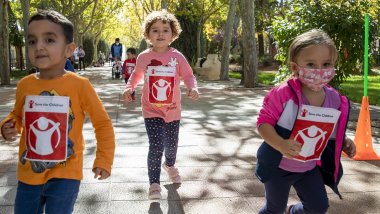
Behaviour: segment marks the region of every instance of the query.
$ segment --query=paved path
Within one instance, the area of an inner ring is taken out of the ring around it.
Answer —
[[[103,213],[122,214],[156,213],[181,214],[201,214],[256,213],[264,202],[264,193],[263,186],[254,175],[256,151],[262,140],[255,131],[256,116],[261,106],[263,97],[269,88],[245,89],[238,86],[236,82],[198,82],[202,98],[197,103],[183,96],[183,118],[181,122],[179,147],[177,165],[184,180],[180,186],[171,184],[164,172],[161,177],[163,192],[163,199],[157,202],[148,201],[147,196],[148,182],[146,160],[148,142],[141,114],[141,105],[138,94],[135,102],[126,106],[122,102],[121,93],[124,83],[120,80],[111,80],[110,67],[91,68],[80,74],[89,78],[99,94],[114,124],[117,142],[116,152],[112,177],[105,181],[98,181],[92,178],[91,168],[95,151],[94,134],[91,124],[88,119],[84,127],[86,147],[84,161],[84,176],[74,213],[87,214]],[[380,213],[380,161],[353,161],[343,157],[345,173],[340,185],[340,190],[345,199],[341,200],[329,190],[330,206],[329,213],[352,213],[356,214],[371,213]],[[8,143],[0,142],[0,214],[12,213],[16,186],[15,169],[17,158],[17,142]],[[0,117],[3,118],[13,107],[15,86],[10,87],[0,87]],[[372,120],[379,120],[379,109],[375,108],[370,111]],[[380,155],[379,138],[374,137],[373,141],[376,149]],[[297,197],[293,189],[288,203],[296,202]],[[358,114],[354,104],[353,117]],[[349,131],[349,135],[353,137],[353,131]]]

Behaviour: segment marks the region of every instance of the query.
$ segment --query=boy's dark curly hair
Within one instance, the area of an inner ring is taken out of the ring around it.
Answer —
[[[64,35],[67,42],[68,43],[69,43],[73,42],[74,38],[74,27],[71,21],[70,21],[64,16],[58,12],[53,10],[39,10],[37,13],[30,17],[28,24],[28,26],[31,22],[39,20],[47,20],[57,24],[61,26],[63,30]]]

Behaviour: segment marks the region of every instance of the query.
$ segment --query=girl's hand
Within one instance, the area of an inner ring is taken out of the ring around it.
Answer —
[[[346,137],[343,143],[343,150],[347,155],[350,158],[354,157],[356,153],[356,146],[353,141],[349,138]]]
[[[188,95],[191,99],[196,100],[200,99],[199,98],[199,92],[195,89],[190,89],[188,93]]]
[[[278,145],[282,145],[277,149],[283,154],[283,156],[290,158],[293,158],[299,155],[299,151],[300,152],[302,147],[301,143],[298,142],[294,140],[290,139],[285,139]]]
[[[13,141],[15,140],[18,133],[15,127],[16,120],[12,119],[6,122],[5,122],[1,128],[1,133],[4,139],[4,140],[9,141]]]
[[[94,174],[94,178],[99,180],[103,180],[109,177],[110,175],[110,173],[105,170],[101,168],[97,168],[99,167],[95,168],[91,171],[93,171],[95,175]]]
[[[123,93],[124,101],[126,104],[134,100],[133,96],[133,92],[131,88],[126,88],[128,89],[125,89]]]

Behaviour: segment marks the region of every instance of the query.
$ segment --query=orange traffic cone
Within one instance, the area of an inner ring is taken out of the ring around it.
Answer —
[[[372,143],[372,136],[370,118],[369,105],[368,96],[363,96],[361,107],[357,124],[357,127],[354,142],[356,146],[356,155],[352,158],[355,160],[380,160],[380,156],[376,154],[373,148]]]

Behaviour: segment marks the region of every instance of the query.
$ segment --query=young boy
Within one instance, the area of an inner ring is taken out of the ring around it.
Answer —
[[[27,213],[72,213],[79,189],[80,181],[83,177],[83,156],[85,143],[83,138],[82,131],[86,113],[90,118],[95,129],[97,145],[96,157],[93,166],[94,177],[100,180],[108,178],[111,173],[115,146],[114,133],[111,121],[89,80],[79,76],[72,72],[67,72],[64,68],[65,60],[72,55],[75,48],[73,41],[73,25],[67,18],[55,11],[47,10],[41,11],[31,17],[28,24],[28,34],[27,38],[28,56],[33,66],[37,67],[39,72],[27,76],[19,81],[16,91],[16,100],[13,111],[0,123],[1,133],[4,139],[8,141],[15,140],[16,134],[21,133],[19,148],[19,159],[17,170],[18,185],[14,208],[14,214]]]
[[[135,67],[136,63],[136,49],[134,48],[128,48],[127,51],[127,60],[124,61],[123,66],[123,77],[125,81],[125,83],[127,83],[129,78],[133,71]]]

